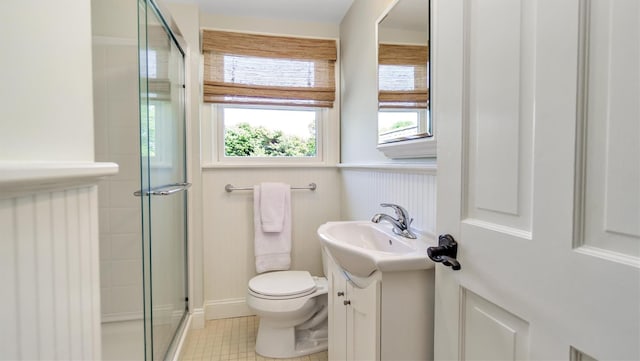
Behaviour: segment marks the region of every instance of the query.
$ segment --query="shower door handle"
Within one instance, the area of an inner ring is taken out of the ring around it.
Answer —
[[[165,196],[174,194],[182,191],[186,191],[191,185],[191,183],[185,182],[177,183],[152,188],[144,191],[145,196],[151,196],[149,195],[158,196]],[[143,196],[143,190],[138,190],[133,193],[134,196]]]

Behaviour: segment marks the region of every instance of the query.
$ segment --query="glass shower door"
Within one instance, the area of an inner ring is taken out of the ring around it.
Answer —
[[[177,336],[186,318],[187,311],[186,236],[186,212],[187,192],[185,150],[184,54],[153,1],[139,0],[139,23],[141,147],[141,191],[142,211],[145,300],[145,360],[158,360],[170,358],[174,351]]]

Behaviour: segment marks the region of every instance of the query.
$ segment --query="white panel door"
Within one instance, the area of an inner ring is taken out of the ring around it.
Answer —
[[[640,0],[433,0],[433,116],[438,125],[438,181],[437,232],[450,234],[458,241],[459,272],[440,264],[436,266],[435,335],[435,360],[562,360],[640,360]]]

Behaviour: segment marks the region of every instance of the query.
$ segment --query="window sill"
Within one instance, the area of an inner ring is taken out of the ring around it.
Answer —
[[[271,162],[267,163],[263,162],[227,162],[221,163],[215,162],[217,163],[201,163],[201,169],[236,169],[240,168],[247,169],[272,168],[336,168],[338,164],[332,163],[314,163],[292,162]]]
[[[394,159],[421,158],[436,157],[437,144],[435,137],[430,137],[426,138],[422,138],[413,140],[407,140],[396,142],[384,143],[378,144],[377,149],[382,152],[383,152],[386,157]]]

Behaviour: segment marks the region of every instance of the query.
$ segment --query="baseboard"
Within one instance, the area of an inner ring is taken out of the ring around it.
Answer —
[[[248,308],[245,298],[232,298],[234,299],[210,300],[205,302],[205,319],[208,320],[237,317],[254,315],[255,313]]]
[[[189,326],[193,329],[201,329],[205,327],[205,312],[204,308],[196,308],[198,309],[194,309],[191,313],[191,326]]]

